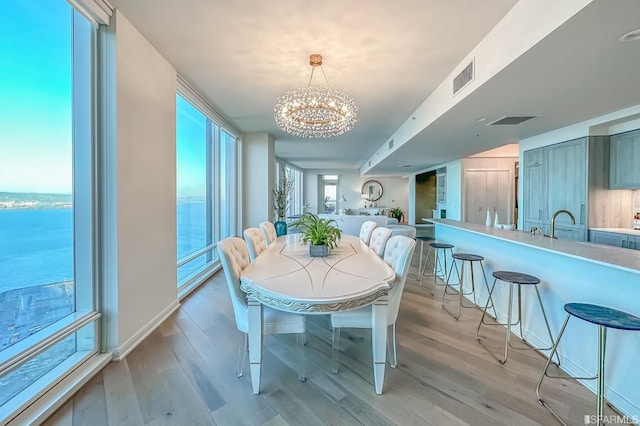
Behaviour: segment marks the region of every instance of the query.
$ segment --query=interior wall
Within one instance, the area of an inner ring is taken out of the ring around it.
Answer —
[[[107,53],[111,58],[107,65],[108,82],[105,91],[110,103],[107,112],[107,130],[105,195],[106,225],[105,240],[106,258],[105,273],[106,287],[104,304],[106,347],[118,357],[124,355],[152,330],[177,306],[176,267],[176,151],[175,147],[176,97],[176,71],[130,23],[123,15],[116,11],[107,35]]]
[[[361,196],[361,189],[364,183],[369,180],[376,180],[380,182],[383,188],[383,195],[377,202],[378,207],[400,207],[405,213],[405,220],[407,219],[409,192],[408,179],[399,177],[388,177],[360,176],[359,169],[330,169],[324,170],[312,169],[304,170],[304,202],[307,206],[306,211],[310,211],[314,213],[318,213],[318,175],[331,174],[341,175],[341,190],[347,201],[338,203],[338,209],[352,209],[363,208],[365,203]]]
[[[273,137],[266,133],[248,133],[243,135],[243,182],[249,183],[244,186],[243,197],[243,229],[250,227],[258,227],[262,221],[274,221],[273,197],[272,192],[274,188],[275,172],[275,147]]]

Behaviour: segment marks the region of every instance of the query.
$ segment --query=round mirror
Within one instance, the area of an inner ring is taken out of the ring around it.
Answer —
[[[374,180],[370,180],[365,182],[362,188],[362,197],[367,200],[372,202],[377,201],[382,197],[383,192],[383,188],[380,182]]]

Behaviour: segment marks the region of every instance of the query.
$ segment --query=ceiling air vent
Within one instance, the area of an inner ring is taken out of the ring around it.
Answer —
[[[388,149],[391,150],[393,148],[394,144],[394,140],[392,138],[388,143]]]
[[[517,125],[534,118],[538,117],[538,115],[524,115],[522,116],[505,116],[493,121],[486,124],[487,125]]]
[[[474,59],[453,79],[453,93],[454,95],[460,90],[472,81],[474,80]]]

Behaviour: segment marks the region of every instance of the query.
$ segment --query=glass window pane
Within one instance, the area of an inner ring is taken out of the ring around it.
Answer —
[[[177,143],[177,216],[178,258],[204,247],[206,243],[206,181],[207,177],[206,162],[207,142],[206,131],[206,117],[185,100],[178,95],[177,102],[177,121],[176,125]]]
[[[40,389],[66,372],[71,366],[87,356],[95,352],[95,324],[91,323],[54,345],[37,356],[32,358],[0,379],[0,418],[2,418],[23,401],[30,397]],[[24,395],[12,404],[8,402],[22,392],[29,395]],[[33,385],[33,388],[28,388]]]
[[[28,0],[17,2],[5,2],[0,17],[0,56],[3,64],[0,68],[0,352],[8,347],[74,311],[74,281],[73,135],[73,10],[68,3],[58,0]]]

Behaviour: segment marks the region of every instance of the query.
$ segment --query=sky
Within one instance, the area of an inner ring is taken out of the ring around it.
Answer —
[[[182,97],[177,95],[176,107],[177,115],[176,120],[177,156],[177,198],[188,197],[205,197],[206,169],[206,117]]]
[[[0,75],[0,192],[72,193],[71,97],[71,7],[64,0],[0,0],[0,56],[1,60]]]
[[[72,26],[73,8],[64,0],[0,0],[0,130],[0,192],[24,192],[72,194]],[[204,197],[206,177],[206,120],[204,115],[177,95],[177,137],[178,197]]]

